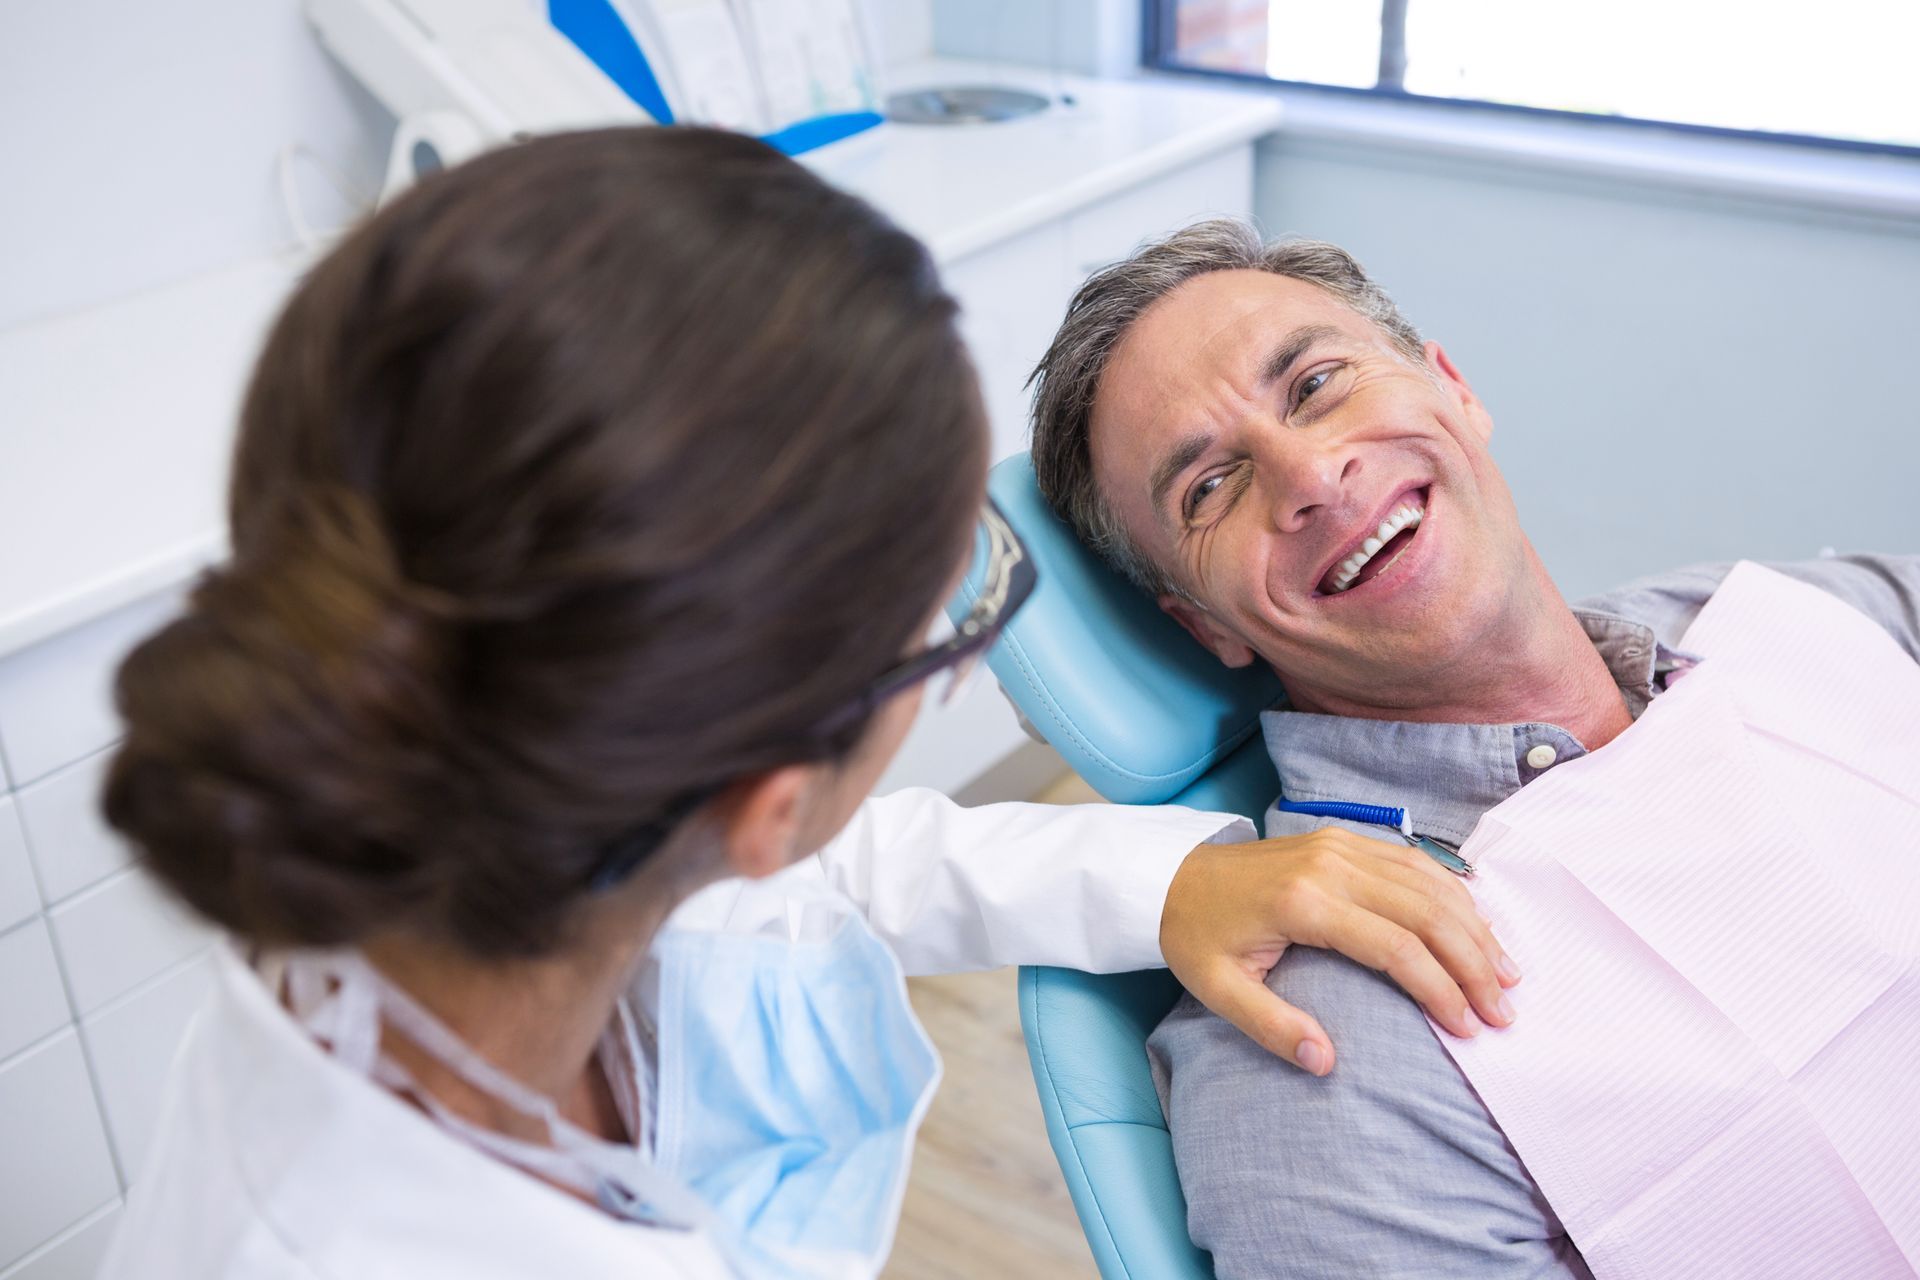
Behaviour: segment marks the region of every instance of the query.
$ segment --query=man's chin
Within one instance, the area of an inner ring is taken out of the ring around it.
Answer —
[[[1386,620],[1375,619],[1320,636],[1310,655],[1260,655],[1280,679],[1293,709],[1328,714],[1363,715],[1375,718],[1416,719],[1419,707],[1452,702],[1451,693],[1489,660],[1491,642],[1472,621],[1490,616],[1491,610],[1482,613],[1483,602],[1473,601],[1464,608],[1409,609]]]

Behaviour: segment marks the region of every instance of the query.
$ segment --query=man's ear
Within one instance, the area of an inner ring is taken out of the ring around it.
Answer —
[[[1165,592],[1156,599],[1159,607],[1177,621],[1200,644],[1230,668],[1246,667],[1255,660],[1254,651],[1225,629],[1205,609],[1183,596]]]
[[[1489,413],[1440,344],[1429,340],[1424,348],[1428,364],[1440,378],[1442,385],[1457,401],[1471,429],[1483,445],[1489,442],[1493,429],[1493,423]]]
[[[762,878],[788,867],[798,836],[812,770],[802,764],[779,768],[731,787],[716,808],[723,830],[726,863],[732,874],[748,878]]]

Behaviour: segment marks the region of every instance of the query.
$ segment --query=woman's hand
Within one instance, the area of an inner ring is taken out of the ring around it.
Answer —
[[[1287,947],[1297,944],[1332,949],[1393,978],[1451,1033],[1469,1038],[1481,1028],[1474,1015],[1496,1026],[1510,1025],[1514,1014],[1502,991],[1520,981],[1520,973],[1500,947],[1463,884],[1420,850],[1327,827],[1307,834],[1236,844],[1203,844],[1186,858],[1169,887],[1159,934],[1169,969],[1197,999],[1270,1051],[1314,1075],[1325,1075],[1334,1064],[1333,1046],[1316,1019],[1270,992],[1264,981]]]

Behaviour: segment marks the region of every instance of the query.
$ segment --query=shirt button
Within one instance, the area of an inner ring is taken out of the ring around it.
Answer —
[[[1553,746],[1542,743],[1531,748],[1526,754],[1525,759],[1527,764],[1535,770],[1544,770],[1552,766],[1557,761],[1557,752]]]

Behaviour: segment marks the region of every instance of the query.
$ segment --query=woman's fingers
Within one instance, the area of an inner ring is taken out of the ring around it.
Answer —
[[[1224,961],[1209,966],[1201,977],[1186,984],[1194,996],[1215,1013],[1224,1018],[1265,1049],[1313,1075],[1324,1076],[1333,1068],[1334,1056],[1331,1041],[1315,1019],[1277,996],[1260,980],[1236,964]]]
[[[1520,982],[1520,972],[1494,934],[1489,923],[1459,878],[1441,868],[1423,853],[1411,849],[1403,851],[1427,865],[1410,865],[1392,857],[1377,859],[1370,865],[1379,875],[1421,895],[1436,894],[1492,967],[1499,987],[1510,987]],[[1391,855],[1392,848],[1383,845]]]
[[[1268,990],[1263,980],[1291,943],[1334,949],[1393,978],[1453,1035],[1472,1036],[1485,1023],[1501,1026],[1513,1020],[1501,986],[1510,980],[1498,970],[1504,954],[1465,888],[1420,852],[1333,828],[1233,846],[1204,845],[1191,852],[1170,883],[1161,923],[1161,950],[1173,974],[1201,1001],[1271,1052],[1318,1075],[1330,1069],[1334,1050],[1318,1023]]]
[[[1377,868],[1391,867],[1408,879],[1417,881],[1470,914],[1477,915],[1477,907],[1462,877],[1444,868],[1428,853],[1397,840],[1392,841],[1369,839],[1362,845],[1350,847],[1352,853],[1369,855],[1367,861]]]
[[[1485,1023],[1503,1027],[1513,1022],[1513,1011],[1487,947],[1498,950],[1486,925],[1468,907],[1462,908],[1452,895],[1437,892],[1421,880],[1410,886],[1391,876],[1360,874],[1348,890],[1353,902],[1417,936]]]
[[[1394,841],[1377,841],[1340,830],[1345,840],[1339,848],[1360,869],[1372,869],[1420,892],[1435,892],[1453,908],[1500,978],[1501,987],[1521,982],[1521,967],[1515,965],[1486,921],[1465,881],[1416,848]]]
[[[1349,901],[1332,900],[1325,906],[1325,939],[1315,941],[1389,976],[1427,1010],[1450,1034],[1470,1039],[1480,1028],[1462,986],[1437,959],[1420,934],[1371,909]]]

